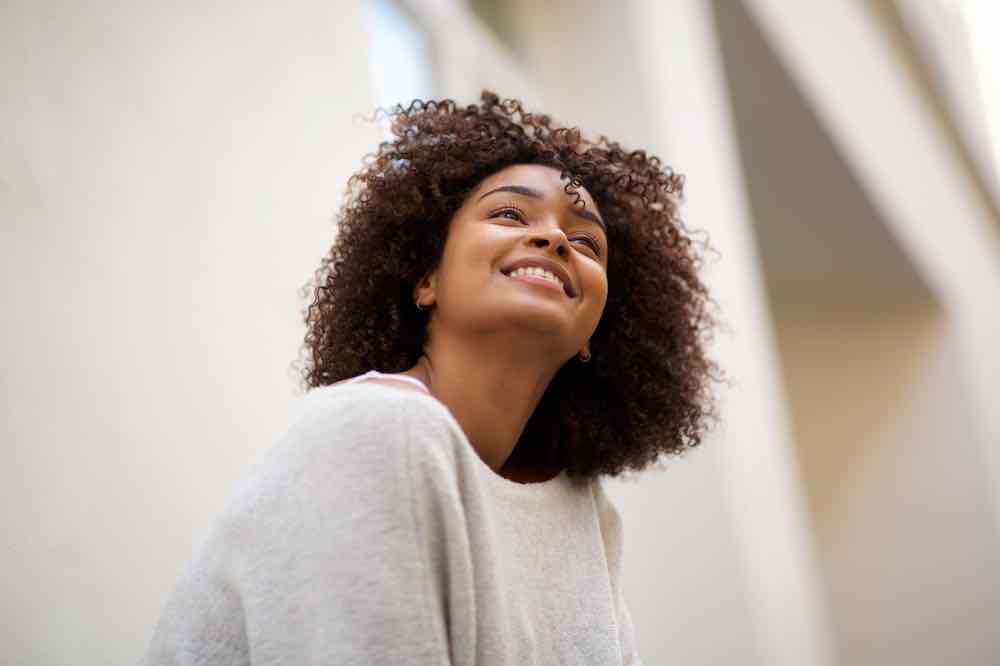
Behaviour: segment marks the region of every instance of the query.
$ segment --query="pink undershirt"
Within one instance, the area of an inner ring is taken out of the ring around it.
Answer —
[[[430,391],[425,384],[416,378],[405,375],[399,375],[380,372],[376,370],[370,370],[370,371],[344,381],[343,384],[350,384],[372,378],[387,379],[392,379],[407,382],[417,386],[430,395]]]

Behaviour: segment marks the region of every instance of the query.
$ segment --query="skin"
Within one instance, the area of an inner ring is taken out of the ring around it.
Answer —
[[[519,482],[545,481],[555,476],[562,469],[532,470],[504,466],[556,371],[580,352],[589,353],[588,340],[597,327],[607,299],[607,237],[600,225],[579,215],[574,196],[566,193],[558,170],[543,165],[513,165],[495,173],[480,183],[453,217],[440,266],[414,288],[414,301],[431,308],[428,341],[418,362],[403,374],[418,378],[451,411],[481,459],[500,476]],[[560,264],[567,272],[575,289],[575,296],[503,275],[501,269],[524,257],[545,257]],[[511,192],[490,193],[494,188],[513,185],[533,188],[542,198]],[[587,211],[599,218],[600,214],[588,191],[577,188]]]

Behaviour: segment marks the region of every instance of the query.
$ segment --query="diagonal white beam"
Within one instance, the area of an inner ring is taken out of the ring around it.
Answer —
[[[957,343],[962,374],[970,405],[969,413],[989,476],[996,523],[1000,529],[1000,412],[995,403],[995,382],[1000,370],[1000,224],[961,158],[959,148],[939,121],[922,89],[909,76],[903,57],[882,29],[874,5],[857,2],[804,3],[781,0],[743,0],[815,113],[902,247],[907,252],[947,312]]]

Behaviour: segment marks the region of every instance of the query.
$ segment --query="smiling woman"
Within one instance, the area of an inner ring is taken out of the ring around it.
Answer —
[[[483,417],[481,427],[469,423],[471,443],[487,458],[513,467],[566,469],[569,476],[592,477],[645,469],[663,454],[678,454],[698,444],[714,414],[709,385],[722,374],[705,355],[705,344],[714,327],[710,300],[698,273],[707,244],[694,240],[676,215],[684,179],[642,150],[629,151],[604,137],[590,142],[576,128],[556,127],[548,116],[526,111],[518,100],[502,100],[487,90],[480,104],[461,107],[450,100],[417,102],[389,110],[395,140],[383,143],[364,169],[350,178],[350,193],[340,213],[338,241],[317,273],[313,300],[307,314],[305,386],[323,387],[373,369],[431,380],[431,372],[457,374],[466,389],[473,376],[495,386],[489,366],[497,367],[507,387],[513,380],[527,401],[503,433],[496,431],[496,419]],[[526,256],[549,261],[548,269],[571,290],[580,279],[607,283],[589,294],[581,281],[581,297],[557,314],[535,289],[503,290],[490,279]],[[453,322],[481,336],[476,345],[455,345]],[[458,349],[467,350],[462,359],[450,362]],[[448,384],[438,377],[438,395]]]
[[[642,151],[629,152],[605,138],[592,142],[486,90],[479,105],[419,101],[390,111],[394,135],[350,181],[335,244],[317,272],[306,320],[305,397],[292,427],[236,494],[169,600],[150,649],[148,663],[261,663],[640,664],[631,617],[621,587],[623,540],[620,517],[604,491],[601,478],[646,468],[662,454],[678,454],[698,444],[713,413],[709,385],[720,374],[703,349],[713,323],[698,270],[704,245],[694,243],[675,215],[683,179]]]

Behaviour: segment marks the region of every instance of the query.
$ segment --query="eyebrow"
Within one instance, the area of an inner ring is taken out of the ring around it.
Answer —
[[[489,195],[499,192],[510,192],[527,196],[538,199],[544,199],[543,193],[533,188],[520,185],[505,185],[489,191],[479,197],[477,202]],[[579,208],[574,205],[571,207],[574,214],[597,224],[607,233],[607,227],[601,218],[589,210]]]

